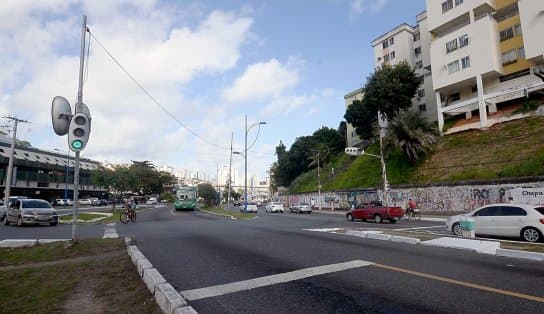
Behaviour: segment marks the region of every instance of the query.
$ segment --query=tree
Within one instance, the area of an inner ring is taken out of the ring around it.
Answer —
[[[340,135],[345,147],[347,144],[347,124],[345,121],[341,121],[338,127],[337,131]]]
[[[438,135],[438,131],[432,123],[431,123],[420,114],[412,111],[405,111],[390,122],[385,140],[385,145],[386,151],[390,151],[394,148],[400,149],[409,160],[414,164],[421,157],[425,155],[431,150],[433,145],[437,142]]]
[[[374,130],[378,123],[378,111],[382,114],[383,118],[389,121],[395,118],[400,112],[411,107],[413,98],[421,82],[415,76],[414,71],[407,62],[402,62],[394,66],[385,65],[378,69],[367,78],[367,82],[364,88],[364,96],[361,101],[355,100],[348,108],[344,117],[346,121],[354,126],[357,134],[363,139],[369,139],[374,136]]]
[[[323,126],[312,134],[313,140],[318,146],[323,147],[327,147],[331,153],[337,153],[342,151],[345,147],[345,142],[344,138],[341,133],[334,129]]]
[[[217,193],[215,189],[211,184],[207,183],[203,183],[198,185],[198,195],[203,198],[206,206],[208,207],[216,203],[217,197]]]

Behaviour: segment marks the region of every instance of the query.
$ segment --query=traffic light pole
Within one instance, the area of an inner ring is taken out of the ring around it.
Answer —
[[[77,243],[77,221],[78,215],[79,181],[79,174],[80,152],[76,150],[75,155],[74,178],[74,187],[73,208],[72,231],[72,241]],[[82,27],[80,58],[79,81],[78,92],[78,96],[77,103],[75,107],[75,113],[77,113],[81,103],[83,105],[83,96],[82,92],[83,86],[84,56],[85,52],[86,27],[86,16],[83,16]]]

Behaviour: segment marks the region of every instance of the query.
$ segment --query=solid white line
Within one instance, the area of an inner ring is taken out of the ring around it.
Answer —
[[[308,268],[290,272],[268,276],[256,278],[248,280],[231,283],[203,288],[183,291],[179,293],[187,300],[192,301],[237,292],[287,282],[324,274],[372,265],[374,263],[361,260],[355,260],[353,261]]]
[[[445,228],[445,226],[443,225],[438,225],[440,226],[434,226],[422,227],[406,228],[396,229],[392,229],[390,230],[403,231],[415,230],[426,229],[441,228]]]

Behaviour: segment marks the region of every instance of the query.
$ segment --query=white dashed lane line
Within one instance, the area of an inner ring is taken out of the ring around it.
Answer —
[[[213,297],[236,292],[282,283],[303,279],[309,277],[316,276],[361,267],[372,265],[374,263],[360,260],[355,260],[348,262],[340,263],[308,268],[290,272],[268,276],[256,278],[248,280],[219,285],[203,288],[191,290],[186,290],[179,293],[187,300],[190,301]]]
[[[110,238],[118,238],[118,235],[116,231],[115,226],[116,223],[107,223],[106,226],[104,233],[103,239]]]

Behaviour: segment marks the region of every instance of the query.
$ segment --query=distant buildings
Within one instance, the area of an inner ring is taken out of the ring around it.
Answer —
[[[373,64],[377,67],[386,63],[393,65],[405,60],[415,69],[415,73],[422,82],[413,100],[412,110],[419,111],[431,121],[438,121],[439,129],[443,131],[446,118],[463,121],[447,132],[455,132],[473,128],[486,128],[495,123],[509,120],[508,114],[512,105],[518,105],[526,98],[540,98],[544,89],[544,41],[541,36],[544,29],[544,1],[526,0],[427,0],[427,11],[418,14],[416,18],[417,23],[414,27],[404,23],[394,28],[372,41],[375,58]],[[347,107],[357,97],[362,97],[362,90],[359,89],[344,96]],[[353,129],[348,123],[347,146],[357,145],[358,138],[352,136]]]

